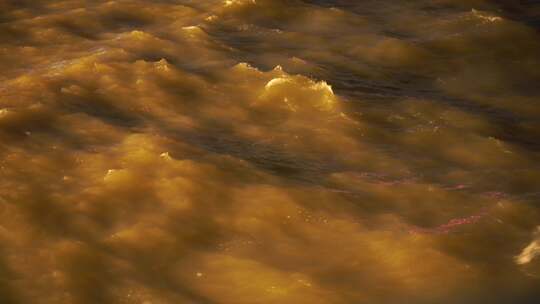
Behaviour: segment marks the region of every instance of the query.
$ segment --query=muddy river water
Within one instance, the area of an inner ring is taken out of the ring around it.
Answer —
[[[419,304],[540,303],[540,2],[534,1],[448,0],[225,0],[0,0],[0,303],[241,304]]]

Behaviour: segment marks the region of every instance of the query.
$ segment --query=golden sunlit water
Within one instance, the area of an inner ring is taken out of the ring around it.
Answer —
[[[0,303],[229,304],[540,304],[540,1],[446,0],[114,0],[0,0]]]

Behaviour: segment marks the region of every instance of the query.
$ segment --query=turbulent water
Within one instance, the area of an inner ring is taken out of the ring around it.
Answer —
[[[0,303],[251,304],[385,304],[540,303],[540,1],[439,0],[385,0],[153,0],[0,0]]]

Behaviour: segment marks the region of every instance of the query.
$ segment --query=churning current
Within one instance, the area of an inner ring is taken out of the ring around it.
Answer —
[[[0,303],[11,304],[465,304],[540,304],[540,2],[534,1],[454,0],[310,0],[57,0],[0,0]]]

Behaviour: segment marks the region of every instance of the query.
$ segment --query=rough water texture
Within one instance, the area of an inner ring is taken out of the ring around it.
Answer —
[[[540,303],[540,61],[539,1],[441,0],[390,1],[210,0],[99,0],[0,0],[0,303],[251,304],[371,304]]]

